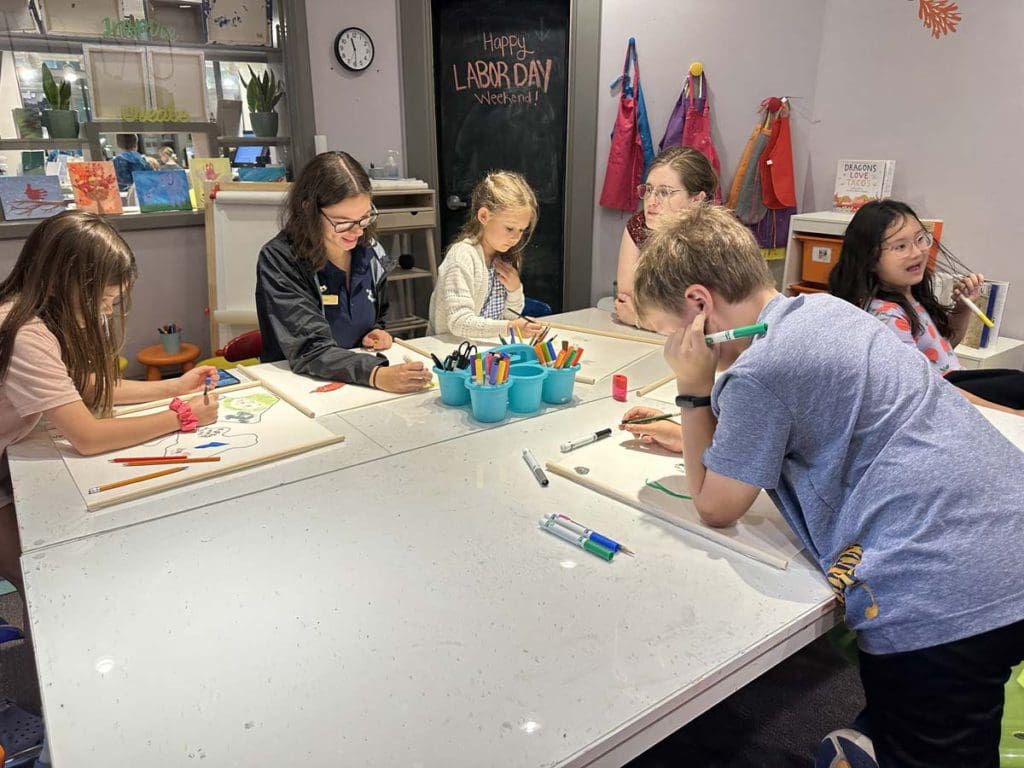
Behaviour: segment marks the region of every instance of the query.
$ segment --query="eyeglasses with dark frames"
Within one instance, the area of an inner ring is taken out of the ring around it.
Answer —
[[[377,219],[380,213],[374,206],[368,214],[357,220],[332,220],[322,209],[319,209],[321,214],[329,223],[333,228],[336,234],[342,234],[351,230],[357,226],[363,229],[369,228]]]

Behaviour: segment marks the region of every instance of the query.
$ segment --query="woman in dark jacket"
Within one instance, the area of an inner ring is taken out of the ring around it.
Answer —
[[[389,348],[393,340],[384,328],[387,308],[385,252],[373,237],[377,212],[372,203],[370,180],[359,163],[345,152],[326,152],[317,156],[299,173],[282,210],[283,230],[260,250],[257,266],[256,305],[263,346],[262,362],[287,361],[294,372],[401,393],[417,391],[430,384],[431,374],[419,361],[390,367],[385,357],[349,351],[356,346],[380,351]]]

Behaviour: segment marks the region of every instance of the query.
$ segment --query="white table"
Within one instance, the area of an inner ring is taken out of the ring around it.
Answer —
[[[832,596],[819,572],[803,557],[785,572],[749,560],[559,478],[541,489],[519,456],[529,445],[541,462],[553,456],[566,433],[581,434],[619,419],[625,405],[604,399],[420,449],[29,553],[23,560],[46,718],[55,765],[208,765],[405,766],[621,765],[831,627]],[[568,510],[639,553],[606,563],[537,529],[537,518],[553,510]]]

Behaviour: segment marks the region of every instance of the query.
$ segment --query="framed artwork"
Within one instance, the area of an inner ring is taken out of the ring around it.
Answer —
[[[204,7],[206,15],[207,42],[225,44],[272,45],[270,30],[271,6],[270,0],[263,2],[259,0],[205,0]]]
[[[57,176],[2,176],[0,180],[0,201],[5,219],[12,220],[46,218],[64,210],[66,206]]]
[[[103,33],[103,18],[119,19],[121,15],[121,0],[42,0],[43,23],[47,34],[95,36]]]
[[[115,170],[112,161],[83,162],[68,163],[67,168],[76,203],[78,209],[101,214],[121,214],[123,210]]]
[[[188,176],[184,170],[164,170],[162,171],[133,171],[133,179],[141,212],[192,211]]]
[[[206,122],[210,120],[205,77],[205,54],[200,50],[195,50],[168,48],[148,48],[147,53],[153,99],[151,106],[158,109],[168,108],[187,111],[191,121]]]
[[[146,108],[151,104],[148,85],[151,80],[146,49],[140,46],[103,46],[83,45],[84,62],[93,98],[93,119],[98,120],[121,120],[123,107]]]

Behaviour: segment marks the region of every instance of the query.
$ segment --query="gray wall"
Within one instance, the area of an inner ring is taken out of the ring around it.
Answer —
[[[601,63],[596,174],[592,299],[611,294],[616,271],[618,248],[628,214],[597,207],[608,157],[611,130],[618,108],[618,94],[609,92],[608,85],[619,76],[629,36],[637,38],[641,78],[656,151],[692,60],[702,60],[710,87],[713,140],[721,161],[722,187],[729,188],[744,147],[758,119],[758,104],[768,96],[792,96],[795,113],[791,119],[797,192],[799,197],[808,168],[807,150],[811,128],[809,117],[814,104],[816,76],[826,4],[818,0],[777,0],[754,3],[747,0],[720,0],[716,2],[651,0],[604,0],[602,7]]]
[[[395,0],[306,0],[310,63],[317,134],[327,136],[327,149],[347,151],[364,164],[383,165],[388,149],[403,150],[397,8]],[[344,69],[335,59],[333,45],[336,34],[348,26],[357,26],[367,31],[373,39],[375,50],[374,61],[366,71],[356,74]],[[405,169],[404,158],[400,169]]]

